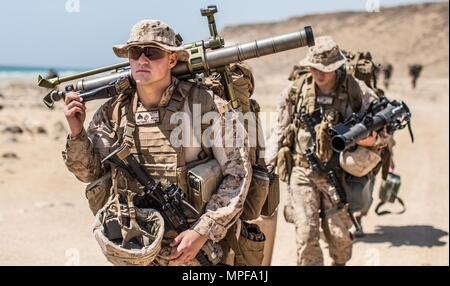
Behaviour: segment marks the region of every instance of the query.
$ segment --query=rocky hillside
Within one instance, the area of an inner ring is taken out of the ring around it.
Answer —
[[[238,42],[242,42],[290,32],[300,29],[308,25],[312,26],[316,37],[322,35],[332,35],[343,49],[370,51],[378,62],[391,62],[394,66],[394,76],[407,76],[407,64],[416,63],[424,64],[423,77],[439,77],[448,76],[449,52],[449,9],[448,2],[439,2],[385,8],[381,7],[380,12],[375,13],[361,12],[344,12],[325,14],[308,15],[301,17],[294,17],[281,22],[239,25],[226,27],[222,32],[228,44]],[[280,73],[287,75],[293,64],[304,56],[306,49],[299,49],[274,56],[269,56],[249,62],[255,67],[255,76],[266,78],[266,74],[275,75]]]

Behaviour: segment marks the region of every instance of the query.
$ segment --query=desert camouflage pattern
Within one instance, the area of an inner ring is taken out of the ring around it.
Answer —
[[[141,20],[132,27],[127,43],[122,45],[114,45],[113,48],[114,53],[119,57],[128,57],[128,47],[135,45],[149,45],[156,46],[168,51],[178,53],[178,59],[185,62],[189,57],[189,53],[178,45],[180,44],[177,40],[176,34],[172,28],[162,21],[158,20]]]
[[[282,92],[279,103],[277,108],[278,110],[277,124],[272,129],[270,133],[276,135],[270,137],[267,143],[266,150],[266,162],[272,165],[276,165],[278,151],[283,142],[285,131],[293,120],[294,116],[292,109],[293,103],[290,98],[290,92],[294,83],[292,82]],[[370,103],[378,98],[375,92],[371,89],[362,81],[355,78],[354,79],[358,84],[362,100],[361,109],[359,113],[362,114],[369,107]],[[298,142],[304,143],[310,141],[310,136],[308,130],[300,129],[298,133],[297,143]],[[377,149],[387,145],[390,136],[379,136],[376,145]],[[349,105],[338,111],[342,114],[344,118],[349,116],[353,113],[352,106]],[[307,86],[304,84],[301,93],[306,93]],[[293,146],[296,150],[301,151],[300,146]],[[317,97],[319,98],[323,96],[318,92]],[[299,110],[301,101],[296,109]]]
[[[105,205],[104,210],[98,212],[96,215],[93,226],[93,233],[95,238],[99,244],[104,255],[113,265],[118,265],[122,266],[135,265],[145,266],[150,264],[157,256],[160,252],[161,248],[161,243],[164,233],[164,219],[160,213],[153,209],[149,209],[135,208],[133,205],[133,212],[131,212],[129,208],[119,205],[117,196]],[[122,247],[116,242],[111,241],[106,235],[104,225],[103,223],[106,215],[111,211],[116,212],[121,206],[123,209],[123,213],[129,218],[130,214],[134,215],[133,221],[145,222],[145,225],[151,227],[140,228],[139,232],[147,238],[143,243],[143,247],[139,249],[127,247],[128,248]]]
[[[329,252],[334,264],[344,264],[351,258],[352,250],[352,239],[349,229],[353,225],[345,209],[338,209],[330,197],[329,191],[331,187],[324,175],[314,174],[310,169],[299,167],[294,167],[291,175],[291,179],[288,189],[288,195],[291,203],[292,211],[292,218],[295,225],[297,250],[297,264],[303,266],[316,266],[323,265],[323,254],[319,243],[321,226],[327,243],[329,248]],[[320,219],[321,211],[324,218]]]
[[[357,145],[356,150],[349,152],[342,152],[339,157],[340,166],[344,169],[343,170],[352,175],[357,177],[361,177],[366,175],[378,165],[381,161],[381,156],[376,151],[366,147],[358,146]]]
[[[351,221],[345,210],[337,210],[329,196],[328,190],[330,186],[324,175],[312,171],[304,160],[297,160],[307,146],[311,145],[311,136],[307,130],[300,128],[293,148],[295,167],[293,167],[288,185],[288,198],[284,213],[287,221],[295,224],[297,245],[297,265],[323,265],[323,255],[319,244],[320,226],[322,226],[332,259],[334,264],[344,264],[351,258],[352,248],[352,239],[349,230],[351,226]],[[296,103],[290,99],[290,92],[294,83],[290,84],[282,93],[278,109],[278,121],[276,127],[271,133],[277,136],[268,140],[266,163],[276,166],[277,161],[277,154],[283,143],[287,128],[293,120],[292,105]],[[372,101],[378,98],[375,92],[362,81],[354,78],[357,83],[358,91],[361,95],[362,102],[360,113],[365,112]],[[337,111],[345,118],[351,115],[353,111],[351,106],[340,104]],[[379,136],[374,149],[378,150],[387,145],[390,136]],[[327,215],[321,219],[319,214],[321,204]],[[304,84],[299,96],[306,94],[308,84]],[[325,95],[316,90],[317,102],[321,101],[320,97]],[[299,101],[296,110],[300,109],[301,101]]]
[[[222,130],[221,137],[215,139],[223,143],[214,145],[210,148],[213,155],[219,163],[224,178],[216,192],[207,203],[205,212],[192,228],[199,233],[206,236],[214,242],[218,242],[226,236],[227,231],[238,219],[242,211],[244,203],[251,180],[252,170],[249,158],[248,140],[247,135],[235,112],[231,110],[219,115],[212,123],[211,130]],[[110,120],[114,107],[114,98],[102,105],[95,113],[89,127],[74,138],[67,138],[66,147],[62,153],[64,161],[68,169],[82,182],[89,183],[101,177],[108,170],[101,164],[101,160],[117,147],[117,138],[113,132],[113,127]],[[206,96],[213,111],[222,110],[226,103],[220,98],[205,91],[190,93],[193,95]],[[196,159],[202,148],[198,147],[186,147],[185,154],[187,164]],[[178,80],[174,77],[172,83],[166,90],[159,105],[166,103],[175,91]],[[192,117],[192,113],[187,99],[182,110]],[[244,145],[236,144],[228,146],[225,142],[244,142]],[[163,241],[162,252],[167,251]],[[233,122],[235,123],[235,128],[229,128]],[[194,103],[201,100],[193,99]]]
[[[300,62],[300,66],[312,67],[320,71],[325,72],[329,72],[333,71],[337,69],[345,63],[346,59],[345,57],[332,37],[328,36],[323,36],[315,38],[315,45],[309,48],[307,56]]]

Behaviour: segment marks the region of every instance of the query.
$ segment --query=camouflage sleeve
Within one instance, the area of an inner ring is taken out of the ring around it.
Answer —
[[[284,131],[289,125],[292,119],[292,103],[289,97],[289,95],[291,88],[292,83],[282,91],[279,101],[277,109],[277,118],[276,116],[277,125],[273,124],[270,132],[266,141],[267,142],[266,153],[266,164],[276,166],[277,158],[278,151],[281,146],[282,142],[284,138]]]
[[[251,180],[252,172],[251,164],[249,160],[248,135],[238,117],[238,113],[233,111],[229,111],[215,119],[210,129],[215,131],[213,132],[222,131],[214,134],[214,138],[212,143],[212,151],[214,156],[220,164],[222,170],[223,180],[216,193],[212,195],[206,206],[206,210],[194,226],[193,229],[202,235],[206,235],[211,240],[217,242],[224,238],[228,230],[237,220],[241,214]]]
[[[74,174],[80,181],[87,183],[91,182],[101,177],[104,172],[101,161],[110,151],[111,147],[116,140],[110,136],[112,128],[108,119],[108,112],[110,107],[108,102],[103,105],[95,112],[87,130],[83,129],[81,133],[74,138],[67,137],[65,149],[62,153],[63,158],[68,170]]]

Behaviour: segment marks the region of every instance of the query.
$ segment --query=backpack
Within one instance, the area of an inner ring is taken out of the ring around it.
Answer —
[[[240,106],[240,110],[244,115],[248,112],[253,112],[255,121],[254,122],[256,128],[253,130],[249,130],[250,122],[244,122],[244,126],[249,135],[249,140],[251,144],[249,157],[252,165],[253,173],[252,179],[245,203],[243,212],[240,217],[243,221],[253,220],[257,218],[261,215],[271,216],[275,211],[279,203],[278,176],[268,173],[264,159],[259,155],[263,152],[264,140],[262,128],[259,119],[260,106],[257,101],[251,98],[254,90],[254,78],[250,67],[243,63],[230,64],[230,71],[234,93]],[[215,74],[206,78],[203,84],[206,89],[213,91],[213,93],[227,100],[221,78],[220,74]]]
[[[377,87],[377,81],[381,65],[374,62],[372,56],[370,52],[356,52],[342,50],[343,54],[347,57],[346,67],[345,65],[347,73],[351,74],[360,80],[364,81],[367,86],[376,92],[377,95],[380,96],[384,95],[384,91]]]
[[[244,121],[244,126],[249,135],[249,142],[253,143],[250,148],[249,158],[252,165],[252,178],[240,218],[240,235],[236,237],[236,225],[229,229],[226,236],[226,241],[235,254],[234,262],[229,263],[240,266],[260,266],[263,261],[264,248],[266,237],[257,224],[246,222],[257,219],[260,215],[267,216],[272,216],[275,212],[279,203],[279,191],[278,176],[267,171],[265,160],[260,155],[263,150],[264,142],[263,130],[258,117],[260,111],[260,107],[257,101],[251,98],[254,90],[254,79],[250,69],[245,63],[236,63],[229,66],[234,94],[240,107],[238,111],[242,112],[244,115],[248,112],[254,113],[254,120],[255,128],[253,133],[249,128],[251,123]],[[206,78],[203,84],[207,90],[211,90],[216,95],[228,101],[221,79],[221,74],[214,74]]]
[[[263,215],[272,215],[275,211],[279,201],[279,195],[276,181],[277,177],[268,173],[264,160],[259,155],[262,151],[264,145],[262,129],[258,120],[258,115],[260,111],[260,107],[256,100],[250,98],[254,90],[254,79],[249,67],[241,62],[230,66],[230,70],[234,92],[238,100],[242,113],[254,112],[256,121],[256,134],[251,134],[257,142],[256,146],[250,148],[250,152],[249,157],[252,164],[253,174],[252,179],[245,203],[243,212],[240,217],[243,220],[252,220],[258,218],[263,210]],[[105,176],[89,185],[86,189],[86,195],[91,209],[94,214],[103,206],[110,192],[111,178]],[[223,86],[221,82],[220,74],[214,74],[204,79],[202,84],[205,89],[210,90],[216,95],[227,100],[225,94]],[[112,113],[112,117],[115,123],[113,125],[118,126],[118,121],[121,117],[124,108],[122,103],[117,103]],[[127,96],[120,96],[115,100],[120,101],[126,101]],[[269,196],[271,200],[268,200],[269,188],[273,186]],[[245,124],[246,129],[248,132],[248,124]]]

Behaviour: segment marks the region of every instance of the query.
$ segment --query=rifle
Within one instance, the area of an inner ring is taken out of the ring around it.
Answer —
[[[211,37],[206,41],[199,41],[182,46],[189,52],[190,56],[187,62],[179,62],[172,70],[172,75],[181,79],[195,79],[198,83],[202,83],[206,77],[214,73],[220,73],[225,91],[225,94],[232,108],[237,109],[239,105],[233,90],[231,74],[229,70],[229,65],[235,63],[296,48],[314,45],[314,35],[311,27],[307,26],[303,30],[255,41],[225,47],[224,38],[218,35],[215,22],[214,15],[217,11],[217,6],[209,6],[201,10],[201,15],[207,17]],[[128,89],[132,89],[134,83],[132,79],[128,62],[125,62],[63,77],[58,77],[47,79],[41,76],[38,77],[38,86],[53,89],[42,99],[48,108],[53,108],[54,102],[64,98],[66,92],[76,90],[81,93],[80,96],[86,101],[98,98],[113,97]],[[65,91],[59,91],[53,88],[62,83],[102,73],[113,70],[112,73],[92,79],[84,79],[77,82],[75,86],[69,85],[65,87]],[[121,80],[129,85],[116,87],[116,82]],[[181,46],[182,38],[178,34],[178,42]],[[123,81],[123,77],[128,79]]]
[[[333,157],[328,163],[324,164],[318,157],[315,151],[316,149],[316,133],[314,127],[321,121],[321,109],[317,109],[311,114],[303,110],[300,114],[300,120],[306,127],[311,136],[313,144],[306,150],[305,155],[311,167],[314,171],[318,171],[327,175],[327,179],[332,188],[331,193],[331,197],[333,201],[337,202],[337,207],[341,209],[345,208],[352,222],[355,227],[356,231],[362,231],[361,226],[355,218],[350,210],[346,192],[341,183],[336,172],[338,168],[338,159],[339,155],[337,152],[333,152]]]
[[[337,124],[328,130],[329,135],[332,137],[331,142],[333,150],[337,152],[342,152],[355,145],[357,141],[367,137],[374,131],[378,131],[386,127],[387,134],[392,134],[397,130],[404,129],[407,125],[411,138],[412,142],[414,142],[414,137],[412,131],[410,122],[411,118],[411,113],[408,107],[404,102],[395,100],[389,101],[385,96],[379,99],[381,100],[373,101],[366,112],[360,117],[354,114],[348,119],[342,123]]]
[[[190,228],[189,221],[198,219],[200,215],[194,207],[187,202],[185,195],[178,186],[172,184],[165,189],[161,183],[154,180],[138,162],[130,152],[129,148],[124,144],[103,159],[102,163],[106,162],[115,166],[120,170],[134,179],[144,186],[143,194],[138,194],[136,205],[153,208],[160,212],[164,219],[176,232],[180,233]],[[219,263],[223,254],[220,246],[212,244],[209,239],[195,257],[202,266],[215,265]]]

